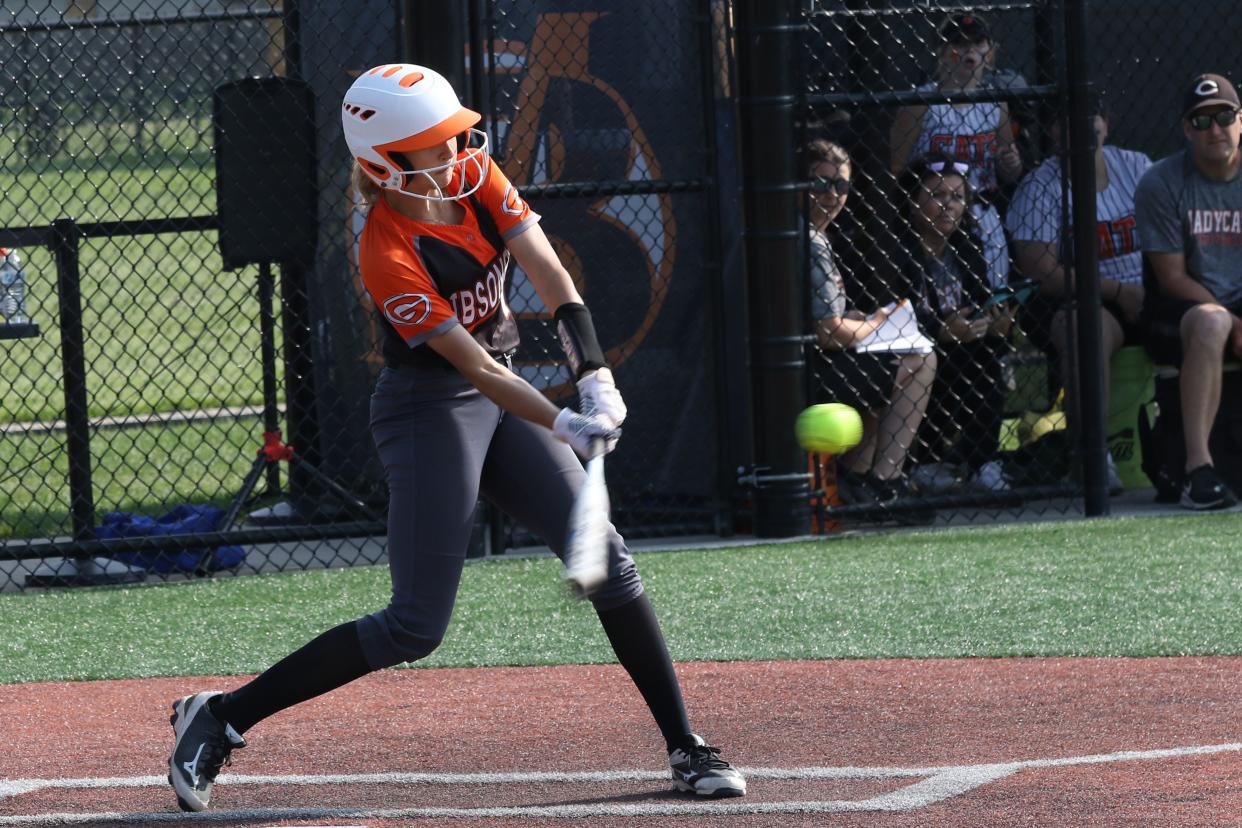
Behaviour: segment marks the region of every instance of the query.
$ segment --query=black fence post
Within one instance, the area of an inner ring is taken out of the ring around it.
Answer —
[[[797,34],[805,29],[795,0],[742,0],[737,5],[738,60],[747,273],[755,451],[755,534],[764,537],[787,537],[810,532],[809,478],[806,456],[794,438],[793,421],[806,403],[802,271],[800,264],[800,229],[798,179],[795,161],[795,108],[798,98],[794,75],[799,43]]]
[[[92,482],[88,401],[86,385],[85,353],[80,288],[79,229],[72,218],[59,218],[54,223],[54,253],[57,267],[62,347],[63,384],[65,404],[66,440],[69,475],[71,520],[74,540],[90,540],[94,538],[94,508]]]
[[[61,347],[65,404],[66,442],[69,476],[72,541],[62,553],[67,557],[60,565],[43,564],[28,576],[25,583],[27,587],[87,586],[137,582],[145,579],[145,572],[126,565],[92,556],[89,548],[98,542],[95,537],[95,514],[92,484],[89,417],[85,367],[85,353],[81,303],[79,242],[82,236],[80,229],[72,218],[61,218],[53,222],[51,244],[57,268],[60,309]]]
[[[469,84],[469,106],[483,114],[485,127],[493,120],[492,104],[487,94],[488,87],[485,81],[491,72],[490,47],[490,38],[485,37],[486,33],[484,23],[485,14],[482,8],[484,0],[468,0],[467,18],[469,49],[469,64],[468,68]]]
[[[280,263],[279,267],[282,310],[283,355],[285,372],[286,416],[288,427],[287,443],[295,447],[301,457],[316,466],[323,462],[319,447],[320,431],[313,351],[312,317],[306,268],[301,264]],[[308,515],[317,513],[324,493],[307,473],[295,466],[289,469],[289,489]]]
[[[300,5],[298,0],[285,0],[282,4],[282,27],[284,31],[283,46],[286,77],[302,79],[301,18]]]
[[[745,405],[744,377],[741,360],[728,359],[742,326],[730,331],[726,263],[730,247],[724,240],[721,185],[724,180],[736,185],[735,144],[732,134],[721,135],[718,95],[726,95],[729,69],[727,53],[720,55],[721,65],[717,66],[717,35],[724,39],[726,20],[714,17],[713,10],[717,0],[700,0],[698,5],[700,16],[700,62],[702,74],[703,162],[707,179],[704,194],[706,221],[704,237],[704,275],[709,321],[709,340],[714,346],[711,365],[715,404],[716,468],[713,476],[714,498],[713,509],[716,535],[731,536],[735,530],[735,497],[740,448],[738,434],[743,425],[738,403]],[[717,32],[718,21],[723,31]]]
[[[1064,8],[1058,9],[1055,0],[1050,0],[1034,9],[1033,24],[1035,33],[1034,48],[1035,73],[1034,78],[1036,86],[1052,86],[1063,87],[1065,81],[1064,74],[1063,53],[1058,50],[1057,11],[1064,19]],[[1036,103],[1037,124],[1044,125],[1060,119],[1059,102],[1055,99],[1044,99]],[[1040,144],[1037,148],[1041,158],[1054,150],[1047,129],[1039,129]]]
[[[1088,60],[1086,0],[1067,0],[1065,10],[1068,88],[1070,116],[1069,122],[1071,190],[1073,194],[1074,259],[1078,357],[1078,405],[1083,455],[1084,504],[1087,517],[1109,514],[1107,484],[1105,390],[1102,385],[1103,366],[1099,279],[1097,273],[1094,135],[1090,74]]]
[[[305,262],[291,263],[282,262],[279,266],[282,311],[281,316],[284,345],[287,439],[310,464],[320,464],[318,406],[314,381],[314,367],[310,297]],[[299,80],[303,78],[302,55],[302,14],[300,0],[282,0],[281,9],[285,71],[288,78]],[[322,491],[303,469],[291,466],[288,473],[290,492],[305,505],[306,514],[313,514],[318,510],[313,504],[322,499]],[[268,471],[268,488],[279,487],[279,471]],[[260,302],[271,302],[262,296],[264,274],[260,274]],[[265,423],[270,419],[265,407]],[[265,375],[265,403],[267,398]]]
[[[398,34],[400,58],[402,62],[414,62],[415,56],[415,32],[417,20],[416,1],[412,0],[397,0],[396,5],[399,30]]]
[[[460,97],[467,91],[464,67],[466,14],[461,3],[452,2],[448,3],[407,3],[403,17],[405,36],[404,47],[409,50],[407,59],[435,70],[443,75]]]
[[[275,324],[273,305],[275,290],[271,262],[262,262],[259,266],[258,285],[262,373],[263,411],[264,430],[268,433],[275,433],[280,430],[279,405],[276,373]],[[268,494],[278,494],[281,490],[281,479],[279,463],[267,463],[265,474]],[[226,523],[222,528],[229,529]]]

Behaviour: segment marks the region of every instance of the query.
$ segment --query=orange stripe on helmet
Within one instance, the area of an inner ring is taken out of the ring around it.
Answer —
[[[390,77],[400,71],[403,67],[398,64],[390,67],[382,73],[381,77],[385,78]]]
[[[481,114],[462,107],[455,114],[426,130],[386,144],[375,146],[376,151],[392,160],[388,154],[392,152],[405,152],[426,149],[435,146],[472,127],[481,120]],[[394,161],[394,166],[401,166]]]
[[[419,72],[413,72],[400,80],[399,86],[407,88],[413,85],[424,78],[423,74]]]

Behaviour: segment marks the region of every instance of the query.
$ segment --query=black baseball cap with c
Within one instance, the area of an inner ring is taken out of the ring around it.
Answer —
[[[1194,79],[1185,93],[1183,111],[1183,118],[1188,118],[1199,109],[1210,106],[1226,105],[1236,109],[1242,108],[1237,92],[1231,82],[1221,75],[1208,73],[1200,75]]]
[[[938,32],[948,43],[977,43],[981,41],[991,39],[990,30],[984,19],[973,12],[962,12],[949,15],[941,23],[938,28]]]

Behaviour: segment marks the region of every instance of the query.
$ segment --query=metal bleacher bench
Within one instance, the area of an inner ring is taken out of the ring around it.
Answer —
[[[1180,367],[1176,365],[1156,364],[1153,368],[1155,377],[1157,381],[1168,380],[1176,378],[1180,375]],[[1228,359],[1223,363],[1222,372],[1227,373],[1242,371],[1242,362],[1235,359]]]

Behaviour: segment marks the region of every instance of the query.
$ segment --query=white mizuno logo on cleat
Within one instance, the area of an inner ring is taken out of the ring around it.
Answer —
[[[197,788],[199,784],[199,780],[197,770],[197,766],[203,749],[205,745],[201,743],[192,762],[187,762],[183,763],[184,770],[188,773],[191,778],[193,786]]]

